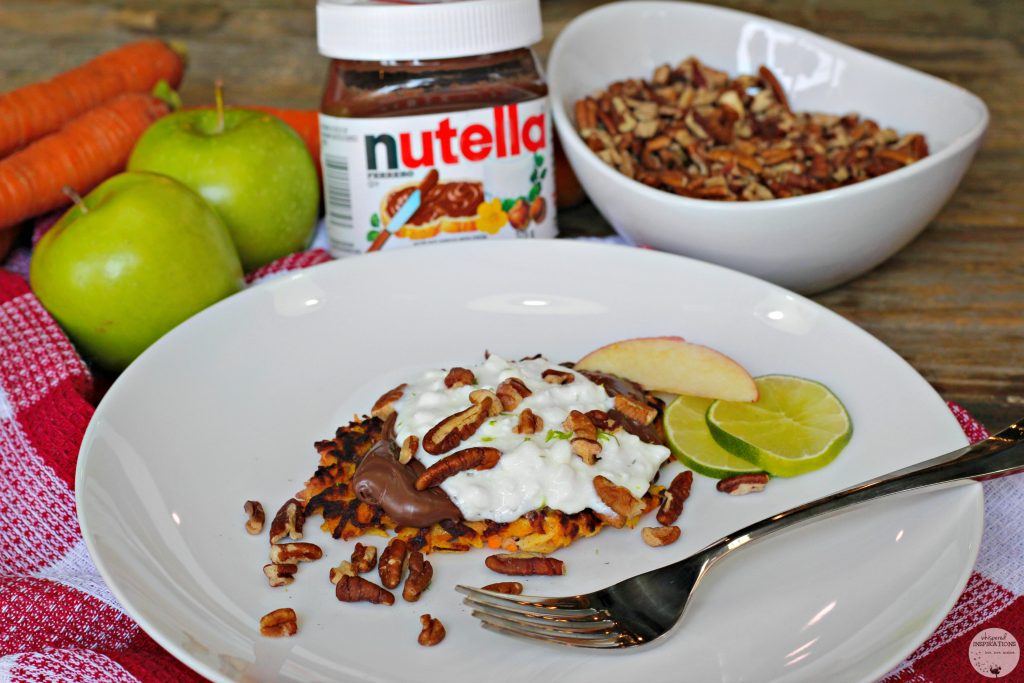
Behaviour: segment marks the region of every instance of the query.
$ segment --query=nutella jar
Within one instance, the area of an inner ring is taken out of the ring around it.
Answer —
[[[455,240],[548,237],[556,236],[553,144],[547,89],[538,61],[529,46],[541,39],[540,0],[458,0],[443,2],[412,0],[319,0],[316,10],[319,52],[332,59],[321,107],[320,124],[326,222],[333,255],[340,256]]]

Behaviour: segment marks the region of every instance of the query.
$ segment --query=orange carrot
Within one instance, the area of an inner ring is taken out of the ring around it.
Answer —
[[[46,81],[25,86],[0,96],[0,157],[60,128],[69,121],[119,94],[131,92],[149,92],[162,79],[175,88],[180,83],[185,65],[182,53],[161,40],[152,39],[131,43],[105,53],[88,62]]]
[[[83,195],[107,178],[123,170],[136,141],[151,123],[169,111],[165,103],[149,95],[132,93],[119,96],[89,111],[65,125],[61,130],[41,138],[23,149],[0,161],[0,231],[29,218],[71,203],[61,189],[66,185]]]

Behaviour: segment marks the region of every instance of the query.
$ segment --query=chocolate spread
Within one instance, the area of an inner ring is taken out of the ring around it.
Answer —
[[[578,371],[593,382],[603,387],[609,396],[621,395],[643,403],[648,403],[648,398],[646,393],[640,385],[630,380],[611,374],[595,371]],[[659,445],[666,445],[664,434],[660,421],[656,421],[650,425],[645,425],[629,417],[620,411],[613,409],[608,413],[624,430],[647,443]]]
[[[425,468],[415,459],[407,465],[400,464],[398,460],[400,449],[394,438],[394,414],[384,424],[380,440],[369,449],[357,468],[353,478],[353,484],[357,497],[364,502],[381,507],[397,523],[402,526],[423,527],[445,520],[462,520],[462,513],[441,488],[435,487],[420,491],[415,488],[415,480]]]
[[[455,218],[472,217],[476,215],[478,206],[484,201],[484,192],[482,182],[439,182],[422,197],[420,207],[409,220],[408,224],[423,225],[432,222],[446,216]],[[391,216],[395,215],[416,188],[414,185],[400,189],[387,197],[387,213]]]
[[[320,109],[326,114],[341,117],[385,117],[460,111],[528,101],[546,95],[548,90],[533,52],[528,47],[496,53],[443,59],[379,62],[344,59],[332,60]]]

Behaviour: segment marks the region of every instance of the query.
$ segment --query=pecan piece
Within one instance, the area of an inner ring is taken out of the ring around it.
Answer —
[[[343,576],[356,576],[356,572],[355,569],[350,561],[344,560],[336,567],[332,567],[329,572],[329,579],[332,584],[338,584]]]
[[[444,384],[447,388],[452,389],[476,384],[476,378],[472,371],[466,368],[460,367],[455,367],[449,370],[444,380]]]
[[[686,470],[675,476],[668,488],[665,492],[662,505],[657,514],[657,521],[664,526],[672,526],[683,511],[685,501],[689,497],[693,479],[693,472]]]
[[[353,551],[351,558],[351,563],[356,573],[362,574],[371,570],[376,566],[377,558],[377,548],[374,546],[367,546],[357,542]]]
[[[769,475],[766,473],[741,474],[739,475],[720,480],[716,486],[717,490],[732,495],[744,495],[764,490],[769,480]]]
[[[523,585],[518,582],[497,582],[482,587],[482,590],[487,590],[504,594],[519,595],[523,592]]]
[[[260,619],[259,625],[260,635],[267,637],[289,637],[297,633],[297,618],[296,614],[292,608],[280,608],[264,615]]]
[[[272,563],[279,564],[283,564],[312,561],[320,559],[323,554],[321,548],[314,544],[306,542],[299,543],[288,543],[276,545],[272,545],[270,549],[270,557]]]
[[[643,425],[649,425],[654,421],[657,416],[657,410],[651,406],[623,395],[616,395],[614,399],[614,408],[627,417]]]
[[[641,513],[643,506],[642,501],[638,500],[632,496],[628,489],[615,484],[604,476],[599,475],[593,478],[593,485],[600,499],[615,513],[616,517],[608,517],[604,518],[610,525],[616,528],[621,528],[629,518]]]
[[[270,526],[270,543],[276,543],[287,535],[294,540],[301,539],[303,535],[303,529],[305,518],[302,502],[294,498],[287,501],[276,514]]]
[[[570,441],[570,446],[574,454],[578,455],[587,465],[593,465],[597,460],[602,448],[597,439],[597,429],[590,416],[577,410],[572,410],[563,422],[563,427],[574,434]]]
[[[449,477],[459,472],[471,469],[484,470],[493,468],[498,462],[501,456],[501,451],[491,447],[471,447],[456,452],[446,456],[429,467],[416,479],[415,488],[421,491],[439,484]]]
[[[550,368],[542,371],[541,376],[544,381],[551,384],[568,384],[574,382],[575,376],[573,373]]]
[[[447,417],[429,430],[423,437],[421,445],[426,452],[436,456],[452,450],[463,441],[473,435],[489,415],[491,408],[491,401],[488,397],[479,404],[475,404],[461,411]]]
[[[512,432],[518,434],[533,434],[543,430],[544,426],[543,418],[533,413],[531,409],[527,408],[520,413],[517,425],[512,428]]]
[[[517,576],[536,575],[564,575],[565,567],[563,562],[555,558],[527,552],[498,554],[489,556],[485,559],[485,565],[490,569],[498,573]]]
[[[360,576],[342,576],[336,586],[336,598],[343,602],[357,602],[364,601],[377,604],[394,605],[394,595],[388,591]]]
[[[269,581],[270,587],[277,587],[290,584],[294,581],[294,576],[298,569],[298,565],[291,563],[279,564],[273,563],[264,565],[263,570]]]
[[[482,404],[486,398],[490,400],[488,415],[492,417],[499,415],[502,410],[502,404],[498,396],[492,391],[485,389],[478,389],[471,392],[469,395],[470,402],[474,404]]]
[[[400,464],[407,464],[414,456],[419,447],[419,438],[415,435],[409,435],[403,442],[400,450],[399,461]]]
[[[681,529],[677,526],[664,526],[662,527],[646,527],[641,530],[641,536],[643,541],[648,545],[652,547],[658,547],[668,545],[675,542],[681,536]]]
[[[420,596],[427,588],[431,581],[433,573],[431,563],[424,559],[422,552],[414,550],[409,555],[408,565],[409,573],[403,591],[403,597],[406,601],[413,602],[418,601]]]
[[[408,551],[408,545],[403,539],[395,538],[390,541],[380,556],[378,571],[382,584],[387,588],[392,589],[397,587],[401,582]]]
[[[259,534],[262,530],[265,520],[265,513],[261,503],[253,500],[245,501],[244,510],[247,516],[245,527],[248,533],[252,535]]]
[[[596,440],[579,437],[575,437],[570,440],[570,446],[573,453],[581,458],[587,465],[594,465],[599,459],[599,455],[602,450],[602,446]]]
[[[507,411],[511,411],[518,407],[522,400],[533,394],[522,380],[512,377],[501,382],[496,389],[496,394],[501,402],[503,410]]]
[[[407,385],[403,383],[382,395],[375,403],[371,409],[371,415],[379,419],[384,420],[395,412],[392,404],[401,398]]]
[[[446,634],[445,629],[441,621],[433,617],[429,614],[424,614],[420,616],[421,626],[421,631],[418,637],[418,643],[422,646],[428,647],[433,646],[441,642],[444,638]]]

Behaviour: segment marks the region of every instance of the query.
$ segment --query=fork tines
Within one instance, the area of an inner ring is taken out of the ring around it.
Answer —
[[[589,606],[585,597],[577,596],[554,598],[509,595],[460,585],[455,589],[465,595],[464,603],[473,608],[472,615],[481,620],[483,627],[504,634],[561,645],[596,648],[614,648],[623,646],[628,637],[609,616],[607,612]]]

